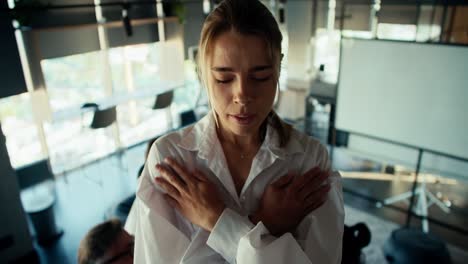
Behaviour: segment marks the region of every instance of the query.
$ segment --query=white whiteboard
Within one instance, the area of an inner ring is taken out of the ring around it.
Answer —
[[[352,132],[356,132],[461,157],[468,158],[468,47],[417,43],[375,40],[342,39],[340,70],[337,97],[336,128]]]

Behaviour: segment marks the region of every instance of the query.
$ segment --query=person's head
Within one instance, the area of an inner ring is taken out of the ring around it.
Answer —
[[[96,226],[91,229],[81,241],[78,252],[78,264],[124,264],[133,263],[134,238],[124,230],[120,221],[116,219],[112,219]]]
[[[279,133],[282,145],[287,142],[289,136],[287,127],[281,122],[272,109],[275,96],[277,91],[281,60],[281,48],[282,36],[277,23],[270,11],[258,0],[225,0],[218,5],[205,20],[200,39],[198,57],[198,67],[201,79],[207,89],[211,105],[218,127],[240,136],[249,135],[260,132],[262,127],[266,120],[273,120],[273,124]]]

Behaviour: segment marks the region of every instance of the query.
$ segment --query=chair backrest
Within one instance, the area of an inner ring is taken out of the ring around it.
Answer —
[[[97,109],[94,113],[93,119],[90,127],[94,129],[104,128],[109,126],[114,122],[116,121],[116,107],[114,106],[109,108],[101,110]]]
[[[16,169],[16,173],[18,182],[20,187],[20,189],[24,189],[42,182],[46,180],[55,179],[51,169],[48,159],[44,159],[24,166]]]
[[[153,108],[154,109],[162,109],[170,106],[172,102],[173,98],[173,90],[171,90],[164,93],[157,95],[155,101]]]
[[[191,124],[197,121],[197,119],[194,110],[189,110],[181,113],[180,114],[181,123],[181,127],[183,127]]]

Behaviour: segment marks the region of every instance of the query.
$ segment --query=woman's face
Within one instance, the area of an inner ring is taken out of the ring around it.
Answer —
[[[277,79],[274,66],[268,55],[267,45],[263,39],[252,35],[244,35],[230,31],[221,34],[214,40],[211,57],[210,69],[208,69],[208,77],[211,94],[212,105],[218,117],[218,120],[223,130],[227,130],[239,136],[251,135],[258,132],[261,125],[271,110],[276,92]]]

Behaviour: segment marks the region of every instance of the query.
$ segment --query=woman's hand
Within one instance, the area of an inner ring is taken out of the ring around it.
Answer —
[[[285,233],[294,230],[304,217],[324,203],[327,197],[327,194],[330,189],[330,185],[327,181],[330,174],[329,172],[321,171],[318,167],[314,167],[302,176],[298,177],[291,173],[282,177],[267,187],[263,194],[259,208],[256,213],[250,216],[251,221],[255,223],[262,221],[272,235],[279,236]]]
[[[174,159],[166,158],[165,161],[171,169],[166,166],[160,164],[156,165],[156,169],[160,172],[162,177],[156,177],[155,180],[158,185],[164,189],[167,193],[165,197],[169,204],[180,211],[188,220],[206,230],[211,231],[225,208],[225,204],[221,199],[215,185],[207,179],[205,175],[198,171],[190,172],[184,167],[177,163]]]

